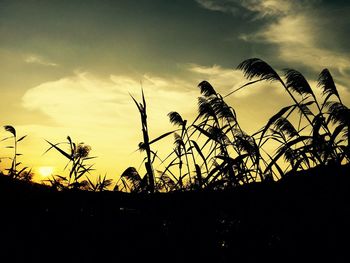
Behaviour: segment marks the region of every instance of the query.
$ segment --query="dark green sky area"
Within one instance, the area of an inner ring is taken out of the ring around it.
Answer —
[[[2,3],[0,13],[1,37],[1,48],[28,53],[38,53],[51,59],[61,65],[65,65],[66,70],[71,70],[80,67],[104,73],[109,70],[114,71],[173,71],[178,63],[195,62],[201,64],[210,64],[217,63],[228,66],[232,66],[247,54],[251,53],[254,48],[241,41],[231,41],[240,33],[253,25],[244,25],[244,21],[232,15],[209,11],[199,7],[198,3],[190,1],[72,1],[11,1]]]
[[[256,32],[275,19],[278,15],[256,19],[257,12],[240,6],[240,1],[201,1],[216,3],[224,7],[233,7],[238,11],[234,13],[208,10],[195,1],[183,0],[166,1],[162,0],[144,1],[79,1],[75,0],[63,1],[18,1],[0,1],[0,31],[1,37],[0,48],[14,52],[39,54],[63,66],[66,71],[82,68],[100,73],[137,71],[173,73],[178,63],[195,63],[203,65],[219,64],[225,67],[235,67],[242,59],[253,56],[260,56],[272,61],[278,60],[274,53],[276,48],[273,43],[248,43],[239,39],[238,35]],[[309,10],[300,10],[314,14],[317,18],[316,24],[321,27],[318,31],[317,42],[322,47],[341,52],[349,52],[349,1],[304,1]],[[282,66],[299,66],[275,62]],[[279,1],[281,6],[285,1]]]

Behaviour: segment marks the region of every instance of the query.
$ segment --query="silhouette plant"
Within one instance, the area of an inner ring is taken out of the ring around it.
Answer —
[[[105,174],[103,177],[100,175],[99,175],[94,183],[87,175],[86,179],[88,183],[87,190],[95,192],[99,192],[106,191],[112,184],[113,180],[111,179],[107,179]]]
[[[13,145],[6,146],[6,148],[14,149],[13,150],[13,157],[8,157],[11,161],[11,166],[8,170],[7,168],[8,174],[6,174],[12,178],[18,179],[22,179],[27,181],[31,181],[33,175],[30,170],[29,172],[27,171],[28,167],[24,167],[19,170],[18,171],[18,167],[22,164],[21,162],[17,162],[17,158],[22,155],[22,154],[18,152],[18,143],[20,142],[28,136],[26,135],[25,135],[19,138],[17,138],[17,134],[16,130],[13,126],[7,125],[5,125],[4,128],[7,132],[11,133],[11,136],[5,138],[0,141],[6,141],[12,139],[13,139]]]
[[[171,124],[181,127],[181,136],[175,135],[175,142],[179,148],[178,152],[180,152],[182,146],[186,160],[188,174],[190,179],[189,182],[191,185],[191,179],[190,164],[187,155],[191,155],[191,158],[195,167],[195,173],[196,175],[194,179],[194,185],[196,189],[201,189],[203,186],[202,174],[201,169],[196,160],[195,155],[194,148],[202,158],[207,172],[208,172],[208,168],[206,160],[199,147],[195,140],[191,140],[189,133],[189,127],[187,127],[187,120],[184,120],[178,112],[171,112],[168,114]]]
[[[348,124],[349,111],[347,107],[342,103],[332,77],[328,70],[324,69],[320,74],[317,86],[322,89],[323,99],[323,103],[319,104],[314,92],[303,75],[298,71],[289,69],[284,71],[285,83],[281,78],[267,63],[259,59],[255,58],[244,61],[238,66],[250,80],[255,77],[259,79],[247,84],[250,85],[258,81],[266,80],[279,82],[288,93],[295,103],[282,109],[271,118],[265,127],[260,131],[259,143],[266,142],[272,139],[280,143],[277,152],[268,165],[264,172],[271,171],[272,167],[277,165],[277,161],[283,156],[289,163],[288,169],[296,170],[301,169],[306,169],[318,165],[326,165],[332,163],[342,163],[344,160],[349,161],[349,156],[346,150],[342,144],[343,140],[349,140],[344,136],[339,141],[338,138],[339,133],[348,131]],[[297,109],[301,112],[300,119],[297,128],[289,121],[291,114]],[[302,119],[306,119],[307,123],[302,129],[300,125]],[[332,96],[336,97],[338,101],[329,101]],[[332,133],[331,121],[335,126]],[[283,176],[284,172],[279,174]]]
[[[58,143],[54,144],[48,141],[47,142],[50,146],[45,153],[46,153],[52,149],[54,149],[64,156],[68,161],[67,166],[66,164],[65,169],[70,165],[69,173],[67,177],[62,176],[58,175],[53,175],[48,181],[52,186],[60,190],[67,189],[89,189],[89,183],[93,185],[94,185],[93,190],[96,186],[96,190],[106,189],[105,188],[108,184],[105,178],[99,181],[95,184],[92,184],[91,180],[88,177],[93,169],[92,170],[93,164],[86,164],[86,161],[96,158],[97,157],[90,157],[89,154],[91,150],[90,146],[83,143],[77,144],[73,142],[69,136],[67,138],[67,142]],[[69,150],[67,151],[63,150],[59,145],[65,144],[69,146]],[[88,178],[88,180],[81,180],[84,178]]]
[[[127,191],[142,191],[146,185],[151,186],[152,192],[156,189],[156,185],[162,185],[163,191],[199,189],[226,189],[253,182],[274,180],[278,180],[290,171],[304,170],[317,166],[324,166],[334,164],[339,165],[349,163],[350,155],[349,131],[350,127],[350,110],[343,104],[333,79],[328,69],[324,69],[319,76],[317,86],[320,90],[322,95],[318,98],[305,77],[299,72],[293,69],[285,69],[281,77],[266,61],[256,58],[246,60],[239,64],[237,68],[243,71],[249,82],[224,96],[216,92],[213,86],[208,81],[203,81],[198,85],[201,95],[198,99],[198,115],[190,125],[177,112],[173,111],[168,114],[171,123],[179,128],[180,133],[174,133],[175,139],[175,147],[160,164],[165,166],[163,170],[158,172],[160,176],[154,177],[152,164],[157,156],[148,146],[153,142],[163,138],[173,132],[167,133],[150,142],[148,135],[146,109],[146,104],[143,92],[142,97],[143,103],[139,103],[133,98],[140,112],[144,138],[144,142],[140,143],[139,148],[146,151],[146,168],[149,178],[146,180],[140,176],[135,168],[130,167],[122,174],[121,179],[124,185],[121,189]],[[293,103],[282,108],[268,120],[264,126],[252,135],[245,133],[238,122],[235,110],[226,103],[224,99],[242,89],[263,81],[279,83],[289,96]],[[274,152],[268,151],[266,146],[278,143]]]
[[[126,179],[132,183],[132,187],[133,191],[146,191],[152,193],[156,190],[155,178],[153,166],[153,163],[156,157],[158,157],[156,152],[152,151],[150,145],[160,140],[173,133],[174,132],[168,132],[150,141],[149,136],[147,118],[147,110],[146,112],[147,107],[146,102],[143,91],[142,89],[142,102],[137,102],[133,96],[131,96],[137,107],[140,114],[141,120],[142,129],[143,137],[143,142],[139,142],[139,151],[146,151],[146,156],[144,160],[145,164],[146,171],[146,175],[141,179],[137,172],[137,176],[133,171],[127,169],[122,175],[121,177]],[[126,187],[124,179],[122,180],[124,188]],[[135,184],[137,180],[140,183]]]

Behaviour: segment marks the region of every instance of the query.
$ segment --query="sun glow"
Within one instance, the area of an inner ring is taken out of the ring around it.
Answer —
[[[39,172],[41,176],[45,177],[49,176],[53,174],[54,168],[50,166],[43,166],[38,168],[38,172]]]

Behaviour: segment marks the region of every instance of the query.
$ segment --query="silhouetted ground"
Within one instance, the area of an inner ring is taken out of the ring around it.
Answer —
[[[1,243],[0,248],[1,262],[272,262],[285,262],[289,261],[302,262],[350,262],[350,165],[339,167],[321,167],[287,176],[278,182],[258,183],[242,186],[232,191],[220,192],[189,192],[147,195],[112,192],[93,193],[89,192],[55,192],[46,187],[15,182],[6,177],[0,177],[1,227]]]

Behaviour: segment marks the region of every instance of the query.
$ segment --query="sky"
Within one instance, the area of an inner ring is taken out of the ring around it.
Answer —
[[[141,0],[135,1],[81,0],[0,0],[0,87],[2,100],[0,107],[1,125],[14,125],[19,135],[29,135],[19,144],[20,161],[37,173],[36,180],[45,179],[37,172],[41,166],[53,166],[56,174],[64,174],[65,159],[53,151],[43,154],[49,146],[45,140],[56,143],[65,141],[68,134],[76,143],[83,142],[92,147],[91,155],[99,157],[94,160],[96,173],[116,180],[126,167],[140,165],[143,155],[137,151],[137,145],[142,139],[140,116],[129,94],[139,100],[143,87],[147,101],[151,139],[173,129],[168,120],[167,113],[176,110],[189,120],[195,116],[199,91],[197,86],[200,81],[207,79],[223,96],[246,82],[241,72],[236,70],[237,65],[245,59],[255,57],[263,59],[279,71],[290,67],[302,72],[315,88],[319,72],[324,68],[329,68],[346,105],[350,105],[350,39],[350,1],[304,0],[289,1],[279,0]],[[228,102],[236,109],[240,123],[247,132],[252,132],[263,126],[271,115],[281,107],[291,103],[290,99],[280,88],[268,83],[255,88],[243,90],[229,97]],[[0,143],[0,157],[11,156],[11,149],[4,148],[11,142],[5,141]],[[154,146],[165,156],[173,146],[169,142]],[[4,168],[7,164],[3,161],[0,165]],[[7,136],[4,130],[0,135]]]

